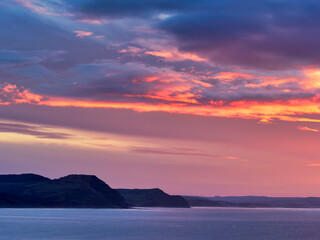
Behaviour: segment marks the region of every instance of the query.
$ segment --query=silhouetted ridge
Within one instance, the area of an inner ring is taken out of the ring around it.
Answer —
[[[27,173],[29,174],[18,174],[0,175],[0,183],[4,182],[7,183],[21,183],[25,184],[28,183],[47,182],[51,181],[50,179],[42,176],[41,175],[31,174]]]
[[[46,200],[49,201],[53,198],[63,199],[65,206],[70,206],[103,207],[109,207],[113,208],[120,207],[126,208],[127,204],[124,198],[115,190],[111,188],[104,182],[95,176],[91,175],[68,175],[68,176],[53,180],[50,184],[49,188],[45,191],[51,191],[50,198]]]
[[[21,175],[0,175],[0,207],[47,207],[88,208],[127,208],[128,206],[125,200],[117,191],[112,189],[104,182],[95,176],[87,175],[71,175],[53,180],[38,175],[30,174],[23,174]]]
[[[95,181],[99,181],[103,183],[105,183],[104,182],[94,175],[90,175],[76,174],[72,174],[68,175],[54,180],[57,180],[61,182],[80,182],[87,181],[85,182]]]
[[[186,200],[182,197],[181,196],[169,195],[158,188],[153,188],[155,189],[117,189],[117,190],[125,199],[129,205],[129,206],[140,207],[175,207],[186,208],[190,207]]]

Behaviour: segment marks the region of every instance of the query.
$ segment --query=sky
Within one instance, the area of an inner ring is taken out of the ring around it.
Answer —
[[[158,187],[171,194],[211,196],[219,195],[320,196],[320,2],[315,0],[174,0],[1,0],[0,7],[0,174],[31,172],[54,178],[73,173],[96,175],[114,188],[151,188]]]

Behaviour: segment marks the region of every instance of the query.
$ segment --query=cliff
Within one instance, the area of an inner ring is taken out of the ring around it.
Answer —
[[[155,189],[117,189],[117,190],[125,199],[129,205],[129,206],[138,207],[169,207],[184,208],[188,208],[190,207],[186,200],[183,197],[174,195],[169,195],[161,190],[157,188],[153,188]]]
[[[0,207],[52,207],[56,208],[60,207],[65,208],[127,208],[128,206],[124,198],[116,191],[111,188],[104,182],[95,176],[87,175],[71,175],[57,179],[52,180],[35,174],[22,174],[20,175],[0,175]]]

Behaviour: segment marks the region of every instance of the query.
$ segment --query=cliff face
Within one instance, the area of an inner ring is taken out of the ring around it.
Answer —
[[[85,175],[71,175],[53,180],[38,175],[30,174],[23,174],[21,175],[0,175],[0,207],[56,207],[79,208],[127,208],[128,206],[125,200],[121,195],[95,176]]]
[[[190,207],[186,200],[182,197],[181,196],[177,196],[169,195],[157,188],[153,189],[117,189],[117,190],[125,199],[129,205],[129,206],[138,207],[169,207],[184,208],[188,208]]]

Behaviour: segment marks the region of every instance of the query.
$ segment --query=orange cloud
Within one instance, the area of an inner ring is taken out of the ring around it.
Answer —
[[[194,95],[187,92],[188,88],[185,88],[186,93],[182,93],[171,96],[171,93],[176,90],[170,89],[157,92],[157,94],[142,96],[157,99],[163,99],[168,101],[168,103],[160,103],[154,104],[150,103],[118,102],[89,101],[83,100],[82,101],[66,98],[62,98],[46,96],[41,96],[31,93],[27,90],[19,91],[15,85],[7,85],[1,90],[1,95],[7,97],[7,101],[2,100],[1,104],[22,103],[26,103],[51,106],[59,106],[63,107],[68,106],[88,108],[107,108],[130,109],[140,112],[161,111],[175,113],[198,115],[207,116],[244,118],[249,119],[257,119],[263,122],[269,122],[275,119],[286,121],[300,122],[320,122],[320,119],[315,119],[296,116],[300,114],[320,114],[320,106],[311,100],[295,100],[284,102],[278,102],[262,103],[251,101],[242,101],[234,102],[230,105],[212,104],[201,105],[194,99]]]
[[[221,72],[216,75],[216,76],[210,78],[215,79],[219,79],[227,81],[233,81],[239,78],[244,79],[251,79],[256,77],[255,75],[242,73],[236,72]]]
[[[282,84],[288,83],[291,82],[299,82],[299,79],[298,79],[294,77],[282,77],[264,76],[260,76],[251,74],[247,74],[238,72],[221,72],[216,75],[217,76],[211,77],[208,78],[211,79],[217,79],[225,81],[234,81],[238,79],[247,80],[252,80],[257,79],[262,80],[259,82],[249,83],[245,85],[245,87],[256,88],[269,86],[278,87]],[[284,92],[289,92],[291,91],[287,89],[283,89]]]
[[[309,164],[306,166],[313,167],[320,167],[320,164],[319,163],[315,163],[313,164]]]
[[[298,126],[298,129],[304,131],[318,132],[320,130],[310,128],[305,126]]]
[[[56,106],[68,106],[90,108],[107,108],[130,109],[140,112],[160,111],[174,113],[221,117],[230,117],[250,119],[257,119],[263,122],[269,122],[275,119],[284,121],[301,122],[320,122],[320,119],[316,119],[297,116],[300,114],[320,114],[319,106],[315,106],[312,101],[302,101],[297,105],[291,105],[287,103],[266,103],[262,104],[253,102],[244,102],[244,101],[236,103],[230,106],[202,105],[183,103],[160,103],[156,104],[144,103],[133,103],[129,102],[123,103],[105,102],[83,101],[79,101],[63,98],[47,98],[47,100],[36,103],[41,105]],[[179,100],[184,100],[184,97],[178,97]],[[189,101],[188,96],[185,101]]]
[[[307,78],[306,79],[303,83],[304,87],[307,89],[309,89],[320,88],[320,70],[319,68],[309,67],[311,68],[307,68],[303,69],[303,71]]]
[[[206,96],[202,95],[204,91],[211,92],[219,91],[211,83],[205,82],[213,77],[209,76],[202,76],[187,74],[180,74],[166,68],[166,73],[141,78],[131,79],[134,84],[146,83],[147,88],[145,93],[122,95],[122,102],[104,101],[96,101],[88,99],[77,100],[65,97],[45,96],[34,94],[28,90],[19,89],[14,85],[8,84],[0,85],[0,104],[21,103],[27,103],[51,106],[68,106],[90,108],[107,108],[130,109],[140,112],[160,111],[174,113],[233,118],[256,119],[262,123],[268,123],[277,120],[296,122],[320,122],[320,119],[308,117],[307,115],[320,115],[320,97],[317,93],[310,90],[312,97],[292,98],[273,100],[254,100],[250,99],[236,100],[225,100],[221,99],[213,100],[201,100]],[[232,81],[238,78],[251,80],[259,78],[258,84],[275,84],[276,87],[281,82],[288,82],[294,81],[295,84],[299,84],[298,78],[288,77],[271,77],[257,76],[249,74],[239,73],[224,72],[219,74],[212,78],[228,81]],[[319,130],[306,127],[300,125],[299,130],[315,132]],[[304,84],[308,79],[307,77],[301,80],[301,89],[304,90]],[[238,88],[230,89],[228,84],[226,90],[233,94]],[[277,91],[285,90],[278,86]],[[132,101],[133,97],[140,101]]]

